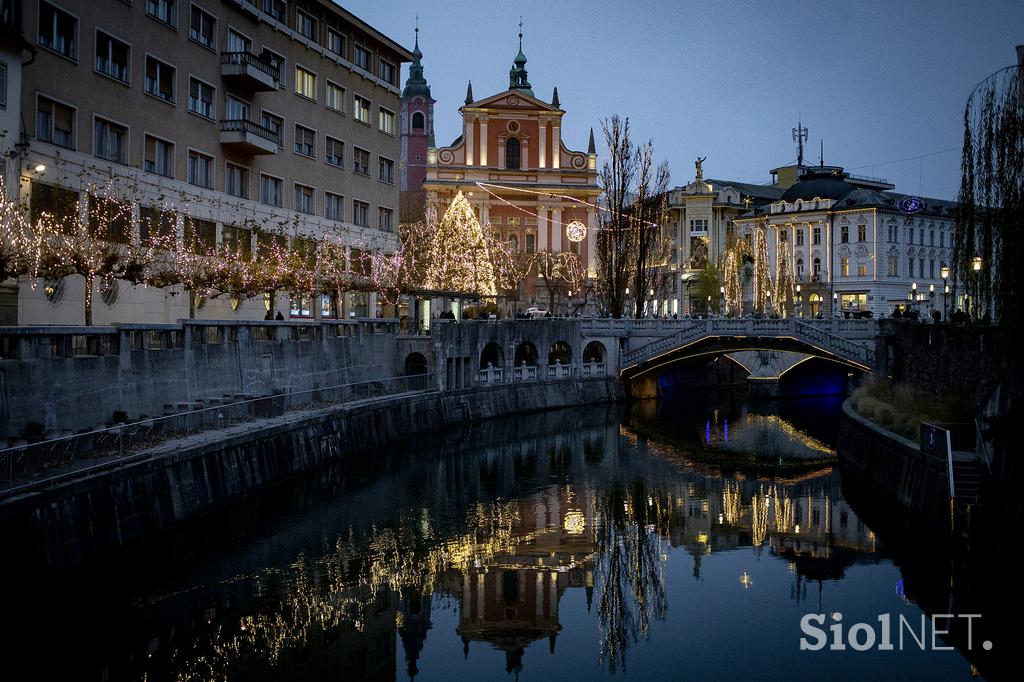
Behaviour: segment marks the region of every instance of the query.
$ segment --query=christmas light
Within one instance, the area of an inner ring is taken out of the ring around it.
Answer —
[[[586,238],[587,232],[586,226],[581,222],[577,220],[573,220],[566,228],[566,234],[569,241],[577,243],[581,242]]]
[[[493,270],[482,228],[467,198],[459,191],[451,202],[434,235],[431,248],[431,260],[427,275],[427,287],[437,290],[473,293],[482,296],[496,296],[496,291]]]

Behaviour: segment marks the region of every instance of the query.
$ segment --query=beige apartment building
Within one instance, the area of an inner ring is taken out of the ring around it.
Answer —
[[[252,244],[259,229],[284,230],[289,238],[334,235],[352,249],[390,251],[397,247],[400,69],[412,56],[408,50],[329,0],[22,0],[19,7],[23,37],[36,51],[35,61],[20,70],[20,134],[8,131],[4,140],[22,200],[35,212],[53,203],[55,194],[77,193],[82,220],[88,215],[89,187],[116,186],[134,203],[133,240],[139,240],[139,217],[162,210],[177,233],[208,244]],[[285,318],[374,316],[377,308],[374,294],[350,292],[337,296],[312,293],[242,301],[202,300],[195,316],[207,319],[261,319],[280,310]],[[93,322],[166,322],[189,316],[188,299],[178,292],[121,283],[96,284]],[[75,275],[59,283],[21,283],[17,291],[18,324],[82,324],[85,280]],[[19,101],[17,91],[7,96],[8,106]]]

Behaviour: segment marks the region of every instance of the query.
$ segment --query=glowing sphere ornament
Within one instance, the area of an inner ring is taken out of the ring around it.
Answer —
[[[569,241],[578,243],[583,241],[586,237],[587,231],[587,227],[581,222],[577,220],[574,220],[566,226],[566,234]]]

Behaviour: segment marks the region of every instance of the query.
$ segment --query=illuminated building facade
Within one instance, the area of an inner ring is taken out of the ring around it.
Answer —
[[[461,110],[464,132],[449,146],[427,149],[426,179],[423,184],[427,216],[440,216],[460,189],[468,196],[481,222],[496,237],[508,243],[513,251],[531,254],[577,253],[590,278],[595,272],[595,238],[597,227],[597,160],[592,131],[587,152],[573,151],[562,140],[563,111],[555,87],[550,103],[537,98],[529,81],[520,36],[520,48],[509,74],[509,87],[501,93],[478,99],[473,96],[471,83]],[[538,298],[538,277],[535,269],[528,277],[519,297],[533,303]],[[568,299],[579,302],[581,293],[577,291]]]

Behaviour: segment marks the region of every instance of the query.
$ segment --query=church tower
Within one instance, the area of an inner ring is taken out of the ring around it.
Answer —
[[[430,88],[424,76],[421,62],[422,54],[418,45],[418,29],[417,25],[415,45],[409,75],[401,96],[401,157],[400,180],[401,210],[400,223],[419,219],[423,215],[424,199],[422,185],[426,177],[427,149],[434,144],[433,106],[436,101],[431,98]]]

